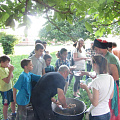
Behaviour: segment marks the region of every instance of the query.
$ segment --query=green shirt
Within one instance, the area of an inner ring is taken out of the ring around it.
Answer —
[[[7,91],[11,89],[12,89],[12,84],[11,79],[9,83],[4,82],[3,79],[8,77],[9,73],[9,72],[8,68],[6,68],[0,67],[0,91],[5,92],[3,91]]]
[[[114,56],[116,55],[111,54],[113,53],[107,52],[107,55],[106,53],[105,57],[107,60],[109,64],[115,64],[116,65],[118,70],[119,76],[120,78],[120,67],[119,60]]]

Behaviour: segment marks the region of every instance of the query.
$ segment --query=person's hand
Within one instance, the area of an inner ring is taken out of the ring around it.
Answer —
[[[87,57],[83,60],[91,60],[91,58],[89,57]]]
[[[93,79],[97,78],[96,77],[96,72],[89,72],[89,77],[91,77]]]
[[[86,72],[84,71],[79,71],[81,72],[80,76],[86,75]]]
[[[13,71],[14,70],[14,66],[10,64],[9,65],[8,67],[9,71]]]
[[[77,66],[73,65],[74,66],[70,66],[70,70],[75,70]]]
[[[71,70],[69,74],[72,74],[73,76],[73,72]]]
[[[80,88],[85,89],[87,88],[87,85],[82,83],[80,83]]]
[[[60,100],[56,100],[55,104],[59,107],[59,105],[60,105],[62,104],[58,101]]]

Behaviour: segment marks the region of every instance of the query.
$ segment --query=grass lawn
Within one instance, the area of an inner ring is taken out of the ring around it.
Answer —
[[[10,56],[11,60],[11,64],[15,65],[14,66],[14,67],[13,76],[14,74],[13,82],[15,83],[17,80],[19,76],[23,70],[20,65],[20,61],[24,58],[28,58],[28,55],[12,55]],[[90,102],[87,95],[86,91],[84,91],[81,89],[80,88],[81,98],[76,98],[82,101],[84,101],[84,102],[86,105],[86,107],[89,107],[90,103]],[[69,87],[67,91],[66,96],[67,97],[73,98],[73,90],[74,78],[74,76],[70,86]],[[52,56],[52,60],[51,64],[54,65],[55,65],[56,59],[57,59],[55,53],[56,55],[56,52],[52,52],[51,54]],[[0,96],[0,120],[3,118],[2,111],[2,99]],[[11,112],[10,109],[9,107],[9,112]],[[85,80],[85,77],[84,78]]]

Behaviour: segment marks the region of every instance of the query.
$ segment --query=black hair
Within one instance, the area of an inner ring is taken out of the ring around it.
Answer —
[[[117,45],[114,41],[112,44],[112,47],[117,47]]]
[[[11,57],[6,56],[8,55],[4,55],[0,57],[0,62],[4,62],[12,60],[9,58]]]
[[[44,47],[41,43],[37,43],[35,46],[35,50],[38,51],[40,49],[44,49]]]
[[[37,40],[36,39],[35,44],[40,43],[42,44],[42,41],[41,40]]]
[[[74,48],[75,46],[75,49],[77,45],[77,41],[75,41],[73,45]]]
[[[61,50],[57,52],[56,56],[58,57],[56,58],[60,58],[60,57],[63,53],[67,51],[67,49],[63,48]]]
[[[24,67],[28,65],[30,63],[31,59],[25,59],[21,60],[21,66],[24,70]]]
[[[45,54],[43,57],[43,58],[45,61],[49,58],[52,58],[52,56],[48,54]]]
[[[60,53],[60,55],[67,51],[67,49],[63,48],[59,51]]]
[[[43,41],[42,44],[47,44],[47,42],[45,41]]]

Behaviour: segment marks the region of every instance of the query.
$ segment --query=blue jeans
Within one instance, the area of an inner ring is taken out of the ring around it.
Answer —
[[[89,116],[89,120],[110,120],[110,111],[109,113],[97,116],[91,116],[91,113]]]
[[[92,68],[92,64],[87,63],[87,72],[90,72]],[[88,77],[90,76],[86,76],[86,79],[90,78]]]
[[[80,89],[80,80],[82,80],[83,76],[75,76],[74,88],[74,92],[78,92],[76,91]]]

